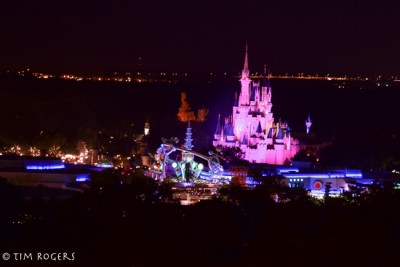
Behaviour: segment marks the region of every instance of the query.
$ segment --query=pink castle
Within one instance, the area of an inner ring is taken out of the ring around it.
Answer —
[[[287,123],[275,122],[272,111],[272,90],[270,84],[270,75],[267,76],[266,66],[264,64],[264,78],[260,81],[253,81],[250,77],[248,66],[248,49],[246,44],[246,49],[244,65],[241,78],[241,91],[238,99],[235,95],[235,101],[233,107],[233,114],[225,120],[222,126],[219,117],[216,131],[214,137],[213,146],[238,147],[244,152],[244,159],[250,162],[271,164],[278,165],[289,164],[291,159],[299,150],[299,142],[291,137],[289,128]]]

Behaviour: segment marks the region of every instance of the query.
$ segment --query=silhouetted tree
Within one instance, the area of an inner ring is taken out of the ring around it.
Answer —
[[[7,182],[6,178],[0,177],[0,223],[9,223],[11,219],[16,218],[22,210],[23,204],[23,197],[20,188]]]
[[[325,182],[325,191],[324,196],[325,200],[329,198],[330,196],[330,192],[332,188],[332,184],[331,182],[327,182],[326,184]]]

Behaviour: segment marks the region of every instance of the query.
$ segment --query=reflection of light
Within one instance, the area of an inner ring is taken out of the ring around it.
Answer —
[[[173,162],[172,165],[173,168],[177,168],[178,164],[175,162]]]

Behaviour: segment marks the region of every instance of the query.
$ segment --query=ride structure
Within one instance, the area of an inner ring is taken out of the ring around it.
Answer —
[[[208,156],[192,150],[193,146],[192,141],[192,129],[189,121],[186,131],[185,143],[180,147],[177,146],[180,140],[176,137],[169,139],[162,138],[162,143],[154,156],[155,161],[151,169],[152,174],[151,176],[159,180],[163,180],[169,177],[177,182],[190,183],[212,183],[217,184],[230,182],[230,178],[224,176],[224,170],[220,162],[221,157],[210,151]]]

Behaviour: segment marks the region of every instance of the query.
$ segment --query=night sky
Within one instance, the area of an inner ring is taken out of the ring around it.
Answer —
[[[292,73],[351,75],[400,75],[400,27],[400,2],[385,3],[374,1],[329,2],[317,1],[195,1],[125,1],[121,0],[105,1],[37,0],[11,1],[5,0],[0,10],[0,68],[5,69],[29,68],[42,71],[72,71],[133,70],[137,68],[139,56],[143,58],[143,70],[222,72],[239,72],[242,68],[245,44],[248,40],[250,67],[251,71],[261,71],[265,61],[276,74]]]

